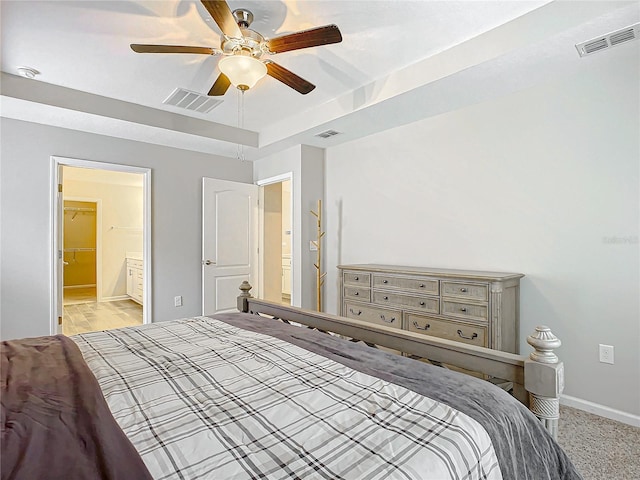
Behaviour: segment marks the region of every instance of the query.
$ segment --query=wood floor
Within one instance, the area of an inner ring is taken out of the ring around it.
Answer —
[[[63,313],[63,334],[70,335],[124,327],[142,324],[142,317],[143,307],[132,300],[125,300],[97,303],[95,296],[95,287],[93,292],[89,289],[71,289],[65,290]]]

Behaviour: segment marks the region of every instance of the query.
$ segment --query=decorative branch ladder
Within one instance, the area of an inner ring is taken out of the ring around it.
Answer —
[[[311,241],[316,248],[317,255],[316,256],[316,262],[313,264],[316,269],[316,287],[317,311],[322,312],[322,288],[326,274],[321,272],[321,260],[322,244],[321,239],[326,234],[322,230],[322,200],[317,200],[317,212],[311,211],[310,213],[316,217],[317,221],[317,239]]]

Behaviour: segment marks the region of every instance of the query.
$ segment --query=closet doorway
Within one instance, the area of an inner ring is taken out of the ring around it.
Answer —
[[[293,232],[292,217],[292,183],[290,174],[260,182],[261,192],[261,250],[261,298],[286,305],[292,305],[292,258]]]
[[[148,206],[150,174],[146,169],[78,160],[53,157],[53,168],[55,183],[54,216],[54,288],[52,310],[52,332],[68,335],[139,325],[148,322],[149,277],[150,267],[146,260],[150,251]]]

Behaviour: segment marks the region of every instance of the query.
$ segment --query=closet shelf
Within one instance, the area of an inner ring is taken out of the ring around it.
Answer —
[[[97,209],[92,208],[82,207],[64,207],[64,211],[85,213],[95,213]]]

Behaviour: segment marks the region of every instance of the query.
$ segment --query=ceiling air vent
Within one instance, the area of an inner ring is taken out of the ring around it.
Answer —
[[[180,88],[176,88],[163,102],[165,104],[170,105],[205,114],[209,112],[220,104],[222,103],[222,101],[208,96]]]
[[[636,38],[635,32],[633,28],[629,28],[611,35],[610,35],[609,39],[611,47],[629,40],[632,40]]]
[[[576,47],[581,57],[615,46],[640,37],[640,23],[635,24],[619,30],[576,45]]]
[[[316,137],[325,138],[325,139],[333,136],[341,134],[342,133],[334,130],[328,130],[324,132],[322,132],[320,133],[315,135]]]

